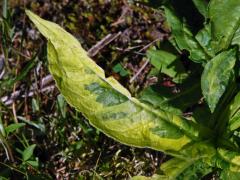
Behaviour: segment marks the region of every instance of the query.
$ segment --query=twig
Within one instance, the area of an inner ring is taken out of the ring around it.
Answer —
[[[98,158],[95,165],[94,170],[96,170],[101,156],[102,154],[101,150],[98,157]]]
[[[88,50],[88,54],[90,57],[94,57],[97,53],[107,45],[117,38],[123,33],[121,32],[116,33],[118,34],[109,34],[106,36],[100,41],[98,43]]]
[[[12,101],[12,110],[15,124],[16,123],[18,123],[18,121],[16,111],[16,106],[14,101]]]
[[[0,81],[2,79],[5,73],[4,62],[4,56],[2,56],[4,55],[0,56]]]
[[[67,167],[62,167],[62,168],[55,170],[58,172],[64,171],[66,168]]]
[[[37,89],[35,89],[31,90],[27,95],[22,95],[20,96],[21,93],[21,91],[19,90],[14,92],[16,93],[12,94],[13,95],[9,98],[5,96],[6,97],[1,98],[2,103],[7,106],[12,104],[19,96],[22,97],[22,98],[27,97],[32,97],[34,95],[34,91]],[[48,92],[49,92],[55,89],[55,85],[49,85],[51,86],[47,86],[40,90],[41,93]]]
[[[11,48],[11,50],[23,57],[29,60],[32,58],[28,56],[14,48]]]
[[[53,82],[53,78],[52,75],[48,75],[44,77],[43,77],[40,83],[40,87],[42,88],[49,84]],[[35,89],[37,89],[38,88],[38,84],[36,83],[34,83],[31,88],[30,90]]]
[[[5,96],[0,99],[0,100],[3,104],[7,106],[12,104],[14,100],[18,98],[21,94],[22,91],[20,90],[18,90],[14,92],[9,96]],[[45,88],[50,87],[52,86],[46,86],[49,84],[53,81],[53,79],[51,75],[48,75],[46,76],[41,80],[40,85],[41,89],[40,92],[42,92]],[[38,88],[37,83],[34,83],[30,89],[30,93],[29,91],[28,95],[30,94]],[[23,96],[21,97],[25,97],[27,96]],[[34,94],[30,95],[33,96],[33,95]]]
[[[18,90],[14,92],[10,95],[12,96],[5,96],[1,98],[1,102],[7,106],[13,103],[14,100],[18,98],[21,94],[21,90]],[[48,76],[45,76],[42,80],[40,84],[42,89],[41,88],[40,92],[45,92],[47,87],[48,88],[51,87],[52,89],[52,86],[45,86],[47,85],[53,81],[53,79],[51,75],[46,75]],[[28,96],[33,96],[33,90],[34,92],[37,88],[37,83],[34,83],[30,89],[30,93],[29,91]],[[23,96],[20,97],[27,97],[23,95]]]
[[[12,106],[12,110],[14,118],[14,122],[17,123],[18,123],[17,115],[16,110],[16,106],[14,101],[13,100]],[[13,88],[13,92],[17,91],[16,90],[16,83],[14,83]],[[18,69],[15,70],[15,74],[17,77],[18,73]],[[19,62],[19,57],[17,60],[17,65]]]
[[[115,22],[110,25],[112,26],[118,26],[120,24],[124,23],[126,21],[126,17],[129,12],[131,12],[131,8],[129,7],[128,3],[124,2],[125,6],[123,6],[122,10],[121,15],[117,20],[116,22],[115,20]]]
[[[40,86],[41,87],[43,87],[48,84],[52,82],[53,82],[53,78],[52,75],[48,75],[43,78],[42,79]]]
[[[138,71],[130,80],[130,83],[132,83],[143,70],[148,64],[149,62],[149,58]],[[140,53],[145,50],[149,47],[154,43],[159,40],[161,39],[159,38],[157,38],[157,39],[151,42],[138,51],[137,53]]]
[[[0,71],[0,81],[2,79],[5,73],[5,69],[3,69],[1,73]]]
[[[123,52],[130,52],[131,50],[127,48],[128,49],[122,49],[117,47],[116,50]],[[143,56],[145,56],[145,54],[143,53],[141,53],[133,51],[132,53],[135,54]]]
[[[130,80],[129,82],[132,83],[143,70],[148,64],[149,63],[149,59],[148,59],[137,72]]]
[[[140,53],[145,50],[153,44],[159,40],[161,40],[161,38],[158,38],[148,44],[138,51],[138,53]]]

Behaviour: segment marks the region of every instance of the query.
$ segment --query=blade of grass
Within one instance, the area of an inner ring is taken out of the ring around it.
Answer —
[[[2,12],[3,18],[7,18],[8,6],[8,0],[3,0],[3,6],[2,8],[3,12],[2,10],[3,14]]]

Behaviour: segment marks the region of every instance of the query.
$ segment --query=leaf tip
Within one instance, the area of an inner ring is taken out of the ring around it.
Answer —
[[[26,9],[25,8],[25,12],[26,14],[33,23],[36,24],[37,22],[38,20],[39,22],[39,17],[34,13],[30,10]]]
[[[209,105],[209,106],[211,113],[213,113],[215,109],[216,106],[214,105]]]
[[[32,16],[33,14],[30,10],[26,9],[25,8],[25,12],[28,17]]]

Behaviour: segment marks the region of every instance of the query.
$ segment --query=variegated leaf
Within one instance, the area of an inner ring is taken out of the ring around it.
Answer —
[[[217,151],[217,157],[215,162],[216,162],[215,166],[220,168],[226,171],[229,171],[233,173],[235,172],[235,175],[239,175],[240,171],[240,153],[236,151],[233,151],[222,148],[218,148]]]
[[[195,123],[182,118],[160,110],[156,110],[149,106],[142,103],[130,95],[131,94],[112,77],[106,78],[103,70],[95,64],[93,60],[89,58],[77,40],[71,35],[65,31],[59,26],[54,23],[44,20],[27,10],[28,15],[40,31],[48,40],[48,51],[49,69],[55,80],[58,88],[68,102],[83,114],[90,122],[94,126],[109,136],[125,144],[140,147],[148,147],[159,150],[166,151],[171,151],[171,153],[181,154],[180,149],[192,141],[192,139],[197,139],[199,135],[199,130],[197,130]]]
[[[228,129],[231,131],[233,131],[239,128],[240,126],[240,92],[237,93],[237,94],[231,102],[226,109],[227,112],[224,114],[228,115],[225,117],[229,120],[228,125]]]

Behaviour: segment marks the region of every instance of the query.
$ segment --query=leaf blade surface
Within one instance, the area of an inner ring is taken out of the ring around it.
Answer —
[[[90,122],[94,126],[102,131],[109,136],[125,144],[140,147],[148,147],[164,151],[178,151],[184,146],[190,142],[195,138],[198,138],[199,132],[195,127],[195,123],[186,120],[178,116],[173,115],[164,111],[155,110],[149,106],[144,104],[132,97],[128,91],[112,77],[106,78],[103,70],[95,64],[93,60],[89,58],[76,39],[57,25],[42,19],[27,10],[28,17],[33,21],[40,31],[48,40],[48,50],[49,68],[56,82],[58,87],[68,103],[81,112]],[[169,130],[177,133],[175,137]]]
[[[209,6],[209,16],[211,24],[211,28],[213,41],[213,44],[212,44],[214,48],[216,53],[227,48],[230,44],[233,37],[240,25],[240,5],[239,0],[211,0]]]
[[[236,49],[234,48],[223,52],[214,57],[213,59],[206,64],[201,78],[201,86],[203,94],[208,104],[211,111],[212,112],[214,111],[221,97],[225,91],[228,84],[230,80],[236,60]]]
[[[169,8],[165,7],[165,13],[167,20],[171,28],[172,32],[173,35],[179,49],[189,51],[190,55],[189,56],[192,61],[199,63],[205,63],[208,58],[209,60],[209,56],[208,55],[200,45],[195,38],[187,26],[186,23],[181,21],[173,11]]]

